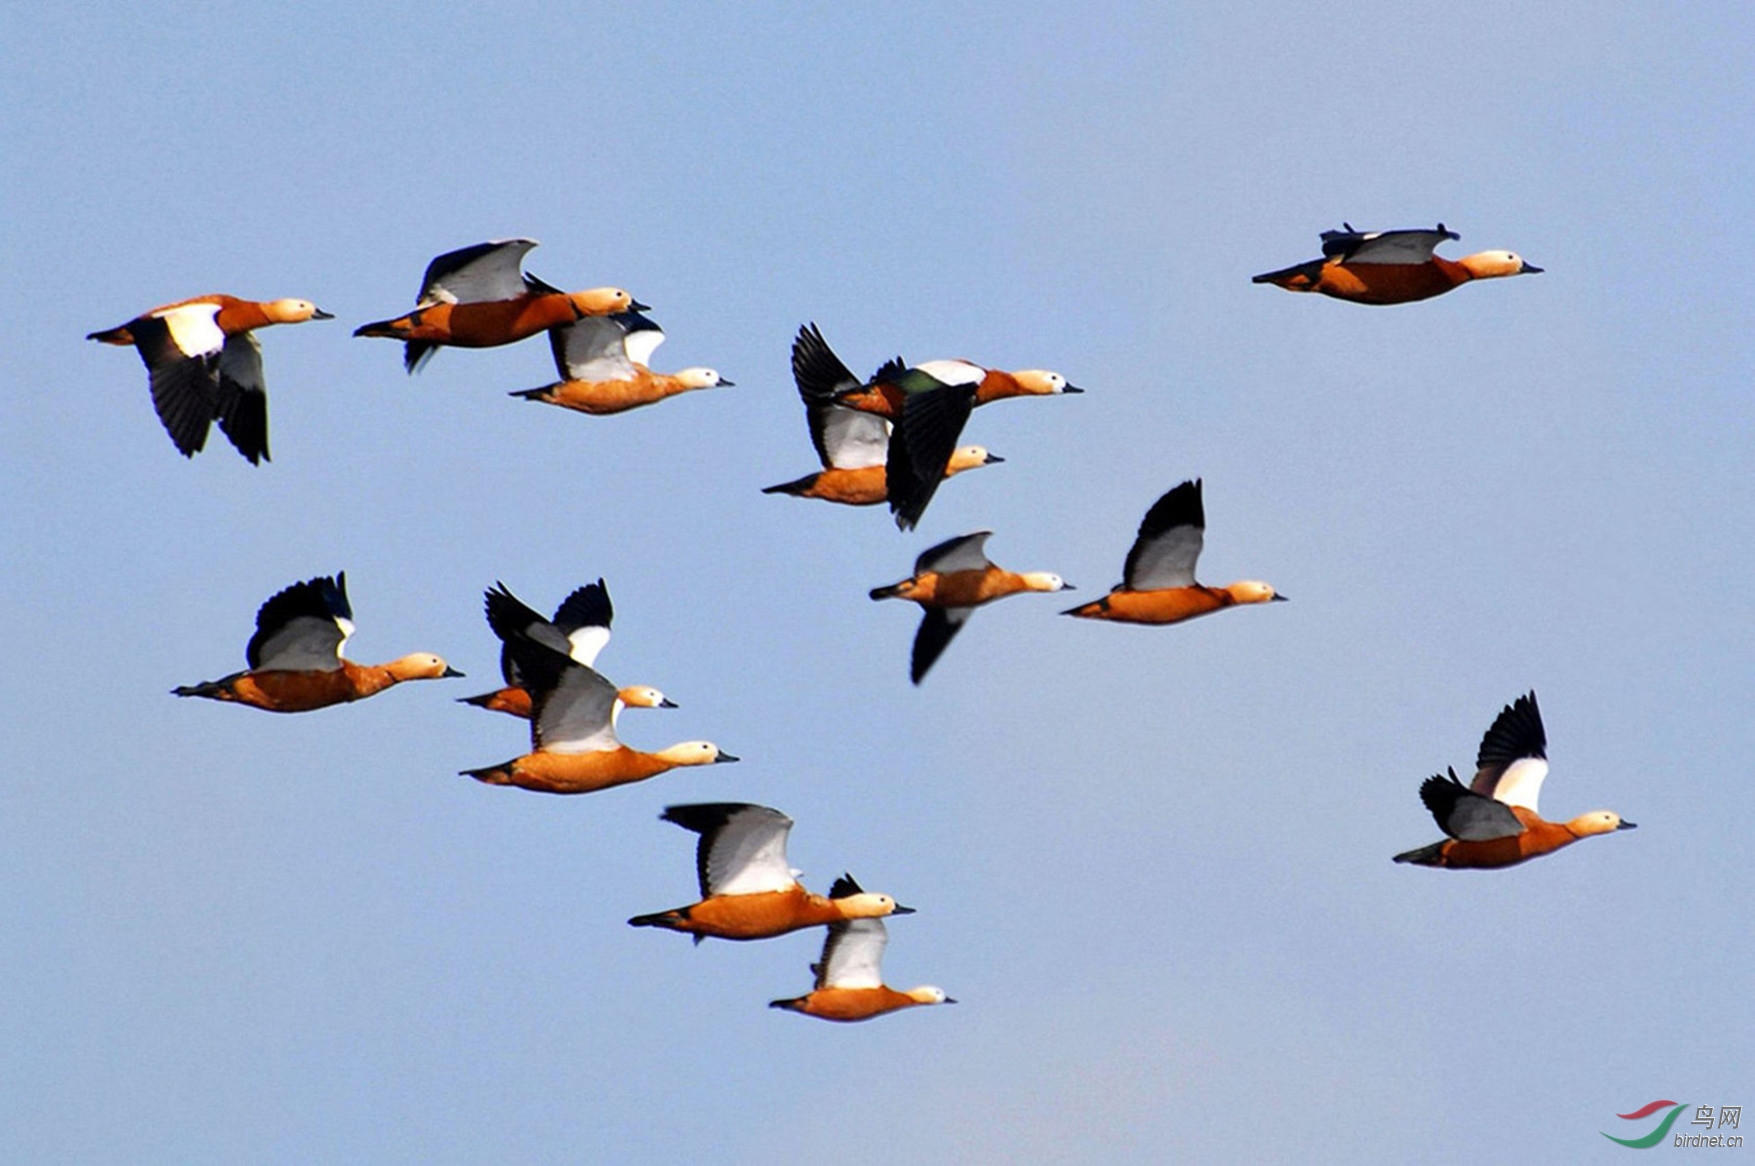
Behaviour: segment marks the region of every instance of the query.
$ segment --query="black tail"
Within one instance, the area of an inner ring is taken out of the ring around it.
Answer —
[[[1394,856],[1393,861],[1397,863],[1410,863],[1419,865],[1434,866],[1441,865],[1441,856],[1444,842],[1440,841],[1429,845]]]
[[[818,475],[813,473],[791,482],[766,487],[761,490],[765,494],[784,494],[796,496],[801,495],[815,483]]]

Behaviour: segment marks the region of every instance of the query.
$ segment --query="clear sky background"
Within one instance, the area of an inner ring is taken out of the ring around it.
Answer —
[[[1755,752],[1751,354],[1755,16],[1743,5],[1047,6],[440,5],[12,6],[5,15],[5,586],[7,771],[0,812],[0,1157],[13,1162],[1613,1162],[1623,1113],[1654,1099],[1754,1107],[1749,759]],[[554,378],[546,343],[443,352],[411,379],[394,344],[348,333],[406,309],[432,255],[508,234],[541,239],[528,269],[559,286],[628,286],[669,332],[655,366],[712,365],[737,386],[594,419],[505,396]],[[816,468],[787,365],[791,336],[810,319],[856,371],[895,355],[1060,369],[1088,394],[983,408],[965,432],[1008,460],[946,485],[912,536],[885,515],[758,493]],[[839,1027],[765,1007],[807,989],[821,933],[703,947],[623,920],[693,900],[692,836],[656,819],[665,803],[725,799],[770,803],[796,818],[790,857],[818,890],[844,869],[920,910],[891,926],[888,982],[940,984],[962,1003]],[[708,737],[745,760],[570,800],[480,785],[455,773],[525,751],[522,725],[452,703],[498,680],[480,592],[497,579],[540,608],[602,574],[618,608],[606,674],[663,688],[682,708],[622,718],[635,747]],[[310,298],[338,319],[263,331],[274,463],[253,470],[218,436],[190,463],[169,445],[134,354],[81,339],[157,304],[210,292]],[[1416,788],[1448,764],[1464,770],[1497,710],[1534,687],[1551,737],[1546,817],[1611,807],[1641,826],[1505,872],[1458,873],[1392,866],[1390,855],[1439,838]],[[284,718],[167,694],[239,668],[257,605],[290,581],[347,570],[361,661],[436,650],[470,676]],[[1446,224],[1464,235],[1445,254],[1511,247],[1548,271],[1401,308],[1367,308],[1250,285],[1249,275],[1306,259],[1343,218],[1364,229]],[[1164,489],[1202,475],[1209,522],[1203,581],[1266,578],[1293,600],[1160,629],[1094,625],[1054,614],[1113,585],[1142,512]],[[980,610],[919,690],[905,676],[917,609],[867,600],[934,541],[986,527],[998,563],[1064,574],[1080,591]]]

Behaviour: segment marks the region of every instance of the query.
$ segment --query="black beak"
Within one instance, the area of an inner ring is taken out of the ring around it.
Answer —
[[[1063,387],[1062,392],[1069,394],[1082,394],[1087,390],[1067,382]]]
[[[668,698],[662,698],[658,707],[661,708],[671,709],[679,707],[676,703]]]
[[[740,758],[720,750],[714,759],[714,763],[727,763],[738,762]]]
[[[441,678],[451,678],[455,677],[460,678],[466,674],[452,667],[447,666],[445,670],[441,675]]]
[[[1543,273],[1544,269],[1537,267],[1525,261],[1519,271],[1519,274],[1538,274]]]
[[[1636,829],[1636,824],[1629,821],[1621,820],[1615,829],[1619,830]]]
[[[651,310],[650,306],[636,300],[631,299],[629,310],[636,311],[647,311]]]
[[[916,909],[904,906],[898,903],[894,906],[892,914],[897,915],[902,915],[915,913]]]
[[[955,1004],[959,1002],[955,999],[947,996],[947,997],[941,1002],[947,1004]]]
[[[315,309],[311,319],[323,320],[327,320],[336,318],[333,314],[319,309]]]
[[[983,464],[993,464],[1002,463],[1006,460],[1003,457],[989,453],[987,454]]]
[[[722,377],[718,382],[718,387],[735,387],[735,383]]]
[[[1276,592],[1271,598],[1272,601],[1288,601],[1289,597]]]

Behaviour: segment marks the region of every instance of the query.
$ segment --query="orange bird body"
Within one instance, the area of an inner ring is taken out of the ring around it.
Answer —
[[[1420,797],[1448,839],[1394,856],[1394,862],[1457,869],[1494,869],[1515,865],[1562,848],[1586,837],[1635,827],[1610,810],[1593,811],[1563,823],[1541,819],[1536,803],[1549,766],[1545,756],[1546,736],[1533,691],[1504,708],[1482,738],[1477,757],[1477,774],[1467,787],[1458,780],[1454,770],[1428,778],[1420,787]]]
[[[257,629],[246,649],[248,669],[217,680],[173,689],[174,694],[242,704],[272,712],[303,712],[369,697],[401,681],[462,676],[434,654],[417,653],[380,665],[359,665],[340,656],[353,630],[351,607],[346,594],[344,572],[334,577],[320,577],[291,585],[264,602],[257,615]]]
[[[1266,583],[1246,579],[1219,588],[1197,584],[1193,574],[1204,543],[1204,506],[1200,479],[1185,481],[1165,494],[1148,510],[1124,564],[1124,580],[1106,595],[1062,614],[1097,620],[1145,624],[1173,624],[1230,606],[1286,599]]]
[[[1344,230],[1322,232],[1323,258],[1253,277],[1254,283],[1267,283],[1295,292],[1312,292],[1358,303],[1387,306],[1431,298],[1474,280],[1542,272],[1511,251],[1484,251],[1455,261],[1434,255],[1434,248],[1444,241],[1461,238],[1440,224],[1433,230],[1422,229],[1361,233],[1344,224]]]
[[[796,930],[850,919],[912,913],[886,895],[866,893],[847,874],[835,882],[826,898],[804,889],[786,859],[785,844],[793,820],[775,809],[746,803],[709,803],[667,807],[660,817],[699,834],[696,863],[702,899],[688,906],[631,918],[630,925],[657,927],[692,934],[697,942],[708,937],[742,941],[769,938]]]

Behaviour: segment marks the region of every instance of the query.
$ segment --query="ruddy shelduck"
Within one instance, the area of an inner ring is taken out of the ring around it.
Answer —
[[[925,985],[902,992],[888,987],[882,981],[881,963],[888,936],[884,923],[879,918],[860,918],[830,924],[820,961],[810,966],[816,978],[813,991],[802,997],[770,1001],[770,1007],[789,1010],[831,1021],[855,1022],[918,1005],[955,1004],[940,987]]]
[[[1266,583],[1249,579],[1220,587],[1207,587],[1195,582],[1194,570],[1203,546],[1205,522],[1201,479],[1183,482],[1159,498],[1143,518],[1136,539],[1125,560],[1123,581],[1102,598],[1061,613],[1082,618],[1145,624],[1172,624],[1234,605],[1286,600]]]
[[[1074,589],[1057,574],[1046,572],[1015,573],[1001,569],[986,558],[983,548],[992,531],[981,531],[952,538],[929,549],[917,557],[913,577],[870,591],[871,599],[902,598],[920,604],[925,611],[912,648],[910,679],[917,685],[977,607],[1005,596],[1030,591],[1050,592]]]
[[[134,345],[147,369],[155,411],[179,452],[189,458],[203,448],[214,421],[241,454],[254,465],[268,459],[267,404],[260,349],[253,330],[266,326],[334,318],[302,298],[255,302],[217,293],[155,308],[118,327],[89,334],[87,338],[114,345]]]
[[[1635,827],[1608,809],[1593,811],[1566,822],[1548,822],[1538,815],[1537,800],[1548,769],[1545,731],[1533,691],[1504,707],[1482,738],[1477,757],[1477,771],[1469,786],[1464,786],[1453,771],[1428,778],[1420,788],[1420,797],[1448,839],[1394,856],[1394,862],[1459,869],[1487,869],[1511,866],[1554,851],[1587,837]]]
[[[520,681],[515,662],[506,642],[521,635],[567,654],[572,659],[590,668],[610,637],[613,608],[603,579],[579,587],[562,602],[551,622],[512,595],[502,582],[485,593],[486,620],[502,640],[501,669],[506,686],[492,692],[459,699],[463,703],[527,719],[531,716],[531,697]],[[673,708],[678,707],[654,687],[634,685],[617,690],[622,707]]]
[[[805,406],[808,426],[823,469],[794,481],[764,488],[764,493],[814,498],[849,505],[873,505],[887,501],[886,469],[891,437],[891,423],[882,417],[837,403],[837,394],[860,388],[860,382],[831,350],[814,323],[801,328],[792,348],[792,365],[795,382]],[[944,469],[943,477],[1005,460],[977,445],[955,448]]]
[[[849,874],[834,883],[827,897],[811,894],[797,881],[800,873],[791,867],[786,856],[786,840],[794,821],[776,809],[747,803],[707,803],[668,806],[660,817],[700,835],[695,859],[702,900],[686,907],[630,918],[630,926],[653,926],[692,934],[696,943],[709,937],[737,940],[765,939],[803,928],[853,919],[912,913],[888,895],[863,892]]]
[[[1083,389],[1070,383],[1065,376],[1055,371],[1036,369],[1009,371],[984,367],[967,360],[932,360],[908,367],[898,358],[883,365],[868,383],[840,389],[837,399],[841,405],[899,421],[908,394],[938,385],[974,385],[973,407],[1015,397],[1084,393]]]
[[[426,362],[438,346],[493,347],[507,344],[586,318],[644,309],[627,291],[609,286],[568,293],[522,271],[522,257],[538,244],[534,239],[516,238],[484,242],[438,256],[427,267],[413,313],[397,318],[366,324],[355,330],[354,335],[405,340],[405,367],[412,374]]]
[[[245,648],[249,669],[217,680],[173,689],[174,694],[239,703],[274,712],[302,712],[362,699],[403,681],[463,676],[438,656],[428,653],[411,654],[381,665],[361,665],[342,658],[341,653],[354,628],[344,572],[290,585],[261,605],[256,618],[256,631]]]
[[[607,316],[588,317],[550,330],[551,346],[561,381],[533,389],[517,391],[509,395],[594,415],[614,414],[650,404],[688,391],[735,385],[711,368],[691,367],[672,374],[654,374],[648,366],[651,354],[664,339],[664,332],[649,318],[634,310]]]
[[[614,727],[625,702],[616,686],[591,668],[530,637],[519,634],[507,638],[517,676],[530,695],[532,751],[502,764],[460,772],[488,784],[517,786],[534,791],[562,794],[585,793],[648,779],[676,767],[732,762],[739,760],[707,741],[684,742],[656,752],[637,751],[619,742]]]
[[[1496,250],[1477,253],[1453,261],[1433,254],[1440,243],[1461,238],[1441,223],[1434,229],[1414,229],[1364,233],[1344,223],[1343,230],[1322,232],[1323,257],[1277,271],[1253,276],[1254,283],[1270,283],[1290,291],[1314,292],[1357,303],[1387,305],[1417,301],[1439,295],[1470,281],[1543,272],[1511,251]]]

